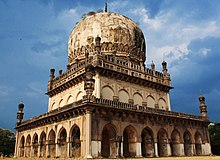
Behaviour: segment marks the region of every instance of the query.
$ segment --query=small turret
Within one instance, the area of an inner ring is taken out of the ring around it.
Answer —
[[[152,61],[151,65],[151,69],[154,70],[155,70],[155,65],[153,61]]]
[[[200,112],[202,115],[202,117],[207,117],[207,106],[205,104],[205,98],[203,95],[202,97],[202,93],[199,97],[200,107]]]
[[[165,74],[166,76],[167,72],[167,62],[163,61],[162,64],[162,69],[163,67],[162,71],[164,75]]]
[[[24,107],[24,105],[21,101],[21,104],[20,102],[18,106],[17,119],[17,123],[16,124],[17,126],[20,125],[23,119],[23,115],[24,115],[23,111]]]

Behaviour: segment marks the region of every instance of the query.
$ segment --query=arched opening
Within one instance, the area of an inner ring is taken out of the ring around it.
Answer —
[[[195,137],[195,143],[196,155],[202,155],[202,138],[200,133],[198,132],[196,132]]]
[[[108,86],[104,86],[106,87],[103,87],[102,92],[102,99],[114,100],[113,99],[114,94],[112,89]]]
[[[31,138],[30,134],[29,134],[26,139],[26,151],[25,155],[26,157],[30,157],[31,156],[30,152],[31,154]]]
[[[163,129],[160,129],[157,135],[158,141],[158,153],[159,157],[167,157],[168,155],[168,144],[169,146],[168,141],[168,136],[167,132]]]
[[[77,158],[81,156],[81,148],[80,133],[80,128],[76,125],[75,125],[72,130],[71,135],[71,139],[70,152],[70,156],[73,157]]]
[[[66,153],[67,149],[67,140],[66,142],[67,138],[67,133],[65,128],[62,128],[60,134],[58,141],[58,148],[60,152],[59,153],[60,157],[65,158],[67,155],[67,151]]]
[[[61,99],[59,103],[59,107],[63,107],[65,104],[63,99]]]
[[[143,99],[141,95],[139,93],[135,93],[133,97],[134,101],[134,105],[136,105],[136,104],[140,106],[142,106]]]
[[[33,137],[33,157],[37,157],[38,155],[38,135],[35,133]]]
[[[192,146],[192,143],[191,134],[187,131],[185,132],[183,138],[184,136],[184,150],[185,156],[192,156],[193,155],[192,148],[193,150]]]
[[[57,109],[56,108],[55,104],[57,103],[54,102],[51,107],[51,110]]]
[[[42,157],[46,158],[46,135],[44,131],[43,131],[40,136],[40,157]]]
[[[143,129],[141,134],[142,140],[141,144],[142,156],[145,157],[153,157],[155,156],[154,143],[153,134],[152,130],[146,127],[146,128]]]
[[[136,155],[136,129],[135,131],[134,127],[130,126],[128,126],[124,129],[123,136],[123,156],[126,157],[135,157]]]
[[[69,96],[67,100],[67,104],[70,104],[74,102],[74,100],[73,96]]]
[[[159,101],[159,109],[161,109],[166,110],[167,108],[167,106],[165,100],[162,98],[160,98]]]
[[[155,108],[155,101],[153,97],[152,96],[148,96],[147,99],[147,107],[154,108]]]
[[[49,147],[48,145],[49,157],[54,158],[56,156],[55,147],[56,149],[55,138],[55,132],[56,131],[52,130],[49,132],[48,141],[49,139],[48,143]]]
[[[124,90],[120,90],[119,93],[119,101],[121,102],[128,103],[129,97],[128,93],[126,93],[128,92]]]
[[[102,134],[101,149],[101,153],[102,157],[107,158],[111,157],[115,157],[116,155],[116,132],[113,126],[114,125],[108,124],[103,128]]]
[[[174,130],[171,135],[171,147],[172,155],[175,156],[181,156],[181,148],[180,139],[180,135],[178,131],[176,130]]]
[[[20,149],[20,157],[24,157],[24,148],[25,140],[24,136],[22,136],[20,142],[20,147],[19,145]]]
[[[76,101],[78,101],[82,99],[83,97],[83,92],[81,91],[77,94],[76,99]]]

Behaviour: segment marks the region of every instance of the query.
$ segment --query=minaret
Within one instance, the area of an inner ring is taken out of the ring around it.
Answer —
[[[151,68],[154,72],[155,70],[155,65],[153,61],[152,60],[151,66]]]
[[[167,62],[163,61],[162,64],[162,69],[163,67],[162,71],[165,76],[167,73]]]
[[[201,116],[206,118],[207,116],[207,106],[205,104],[205,97],[203,96],[202,95],[201,93],[199,97],[200,107],[200,113],[203,115]]]
[[[21,101],[18,106],[17,119],[17,123],[16,124],[17,126],[20,125],[23,119],[24,112],[23,114],[24,105]]]

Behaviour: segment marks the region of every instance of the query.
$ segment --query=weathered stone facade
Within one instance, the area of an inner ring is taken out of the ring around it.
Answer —
[[[18,119],[16,126],[16,137],[15,156],[20,157],[66,157],[85,158],[148,157],[186,156],[199,155],[208,155],[211,153],[209,136],[207,128],[209,121],[206,115],[206,108],[204,96],[199,97],[200,105],[200,110],[203,116],[198,116],[171,111],[169,93],[171,88],[170,76],[167,72],[167,66],[166,62],[161,63],[163,69],[161,73],[155,70],[154,63],[148,69],[144,64],[146,59],[145,52],[145,43],[143,33],[135,23],[126,17],[113,13],[97,13],[86,18],[77,24],[70,36],[68,46],[68,63],[66,72],[59,71],[59,75],[55,78],[55,69],[51,69],[50,78],[48,82],[48,91],[47,93],[49,97],[48,110],[45,114],[23,121],[23,104],[19,104]]]

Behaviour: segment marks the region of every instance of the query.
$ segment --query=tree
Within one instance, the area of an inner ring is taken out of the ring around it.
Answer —
[[[220,155],[220,123],[213,123],[215,124],[211,124],[209,127],[209,131],[211,143],[212,154],[216,155]]]
[[[14,153],[15,141],[15,134],[10,130],[0,128],[0,153],[1,153],[6,156],[8,156]]]

